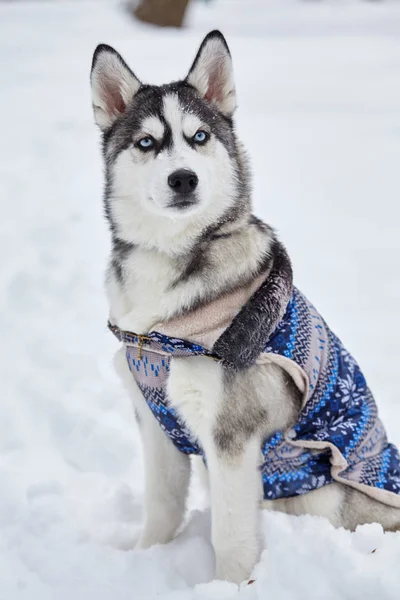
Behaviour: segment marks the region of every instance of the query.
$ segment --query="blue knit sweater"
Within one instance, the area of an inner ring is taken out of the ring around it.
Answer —
[[[297,370],[303,380],[303,407],[297,421],[290,430],[277,432],[262,442],[263,461],[260,467],[265,499],[271,500],[303,494],[328,484],[335,480],[358,489],[387,504],[400,507],[400,458],[397,448],[388,442],[385,431],[377,413],[377,407],[358,364],[328,327],[317,311],[298,290],[295,288],[282,320],[265,344],[264,355],[274,358],[291,373]],[[202,449],[169,404],[166,389],[170,360],[172,356],[211,355],[210,351],[199,345],[153,332],[144,338],[111,326],[112,330],[126,346],[126,355],[130,369],[149,407],[165,433],[180,451],[189,454],[202,454]]]

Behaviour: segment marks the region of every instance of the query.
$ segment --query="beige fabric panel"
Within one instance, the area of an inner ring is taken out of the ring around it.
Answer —
[[[202,346],[207,350],[211,350],[217,340],[223,332],[231,323],[241,309],[260,286],[268,275],[265,271],[251,283],[245,287],[237,289],[212,301],[206,305],[177,318],[164,322],[159,322],[152,327],[152,330],[168,336],[183,339]]]

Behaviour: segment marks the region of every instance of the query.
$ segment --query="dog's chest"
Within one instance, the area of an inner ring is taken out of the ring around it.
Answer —
[[[146,333],[158,322],[173,316],[185,303],[190,301],[190,293],[189,286],[180,286],[179,294],[173,285],[178,276],[178,271],[172,259],[165,255],[139,250],[134,250],[123,266],[123,272],[122,281],[117,281],[114,276],[108,283],[108,292],[111,314],[121,329],[142,333]]]

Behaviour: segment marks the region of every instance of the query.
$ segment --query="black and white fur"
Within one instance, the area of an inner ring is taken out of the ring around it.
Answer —
[[[255,365],[255,360],[282,315],[291,292],[292,274],[289,257],[271,228],[252,215],[249,167],[245,154],[236,137],[232,118],[237,102],[230,54],[224,37],[216,30],[206,37],[185,80],[161,86],[142,84],[115,50],[101,44],[94,53],[91,77],[94,117],[102,131],[106,181],[105,212],[111,229],[112,245],[107,277],[107,289],[112,319],[121,329],[146,334],[155,324],[186,313],[255,279],[261,272],[268,272],[268,278],[216,343],[213,350],[222,360],[218,363],[202,357],[172,359],[168,388],[169,400],[205,449],[210,484],[212,517],[212,540],[216,556],[216,578],[239,582],[249,577],[260,553],[258,508],[261,498],[261,479],[258,470],[261,440],[277,430],[291,427],[299,414],[301,398],[296,387],[276,364]],[[155,421],[132,377],[122,348],[115,357],[116,368],[133,399],[144,448],[146,480],[146,522],[137,548],[170,541],[183,520],[190,475],[190,458],[179,452]],[[334,525],[354,528],[358,523],[378,521],[388,530],[400,527],[399,511],[377,503],[358,492],[347,490],[335,483],[305,496],[264,503],[268,508],[296,514],[308,513],[328,517]]]

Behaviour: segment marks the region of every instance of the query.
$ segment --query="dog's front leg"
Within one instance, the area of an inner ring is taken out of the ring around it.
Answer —
[[[216,578],[240,583],[249,577],[260,555],[259,524],[260,474],[257,468],[260,451],[260,443],[258,438],[246,442],[240,452],[233,453],[228,449],[223,449],[214,441],[209,444],[207,450],[207,464],[210,476],[212,511],[212,541],[216,556]]]
[[[178,450],[163,431],[147,405],[129,370],[126,359],[124,348],[117,353],[115,360],[115,367],[132,398],[139,425],[143,448],[145,471],[145,507],[146,517],[144,529],[138,542],[136,548],[144,549],[156,544],[161,544],[170,542],[183,519],[190,476],[190,462],[189,457]]]
[[[163,431],[146,404],[139,415],[141,437],[143,446],[145,473],[145,503],[146,517],[145,526],[136,548],[144,549],[153,545],[166,543],[172,540],[176,531],[182,522],[184,514],[190,476],[190,464],[189,457],[178,450]]]
[[[215,362],[206,357],[189,357],[181,359],[172,359],[168,393],[172,404],[199,441],[205,453],[210,482],[212,509],[212,540],[216,556],[216,577],[238,583],[249,577],[259,557],[258,527],[261,478],[258,468],[260,453],[260,440],[254,436],[249,438],[235,416],[231,428],[223,416],[226,405],[232,399],[225,396],[224,370],[220,363]],[[224,422],[221,430],[221,418]]]

